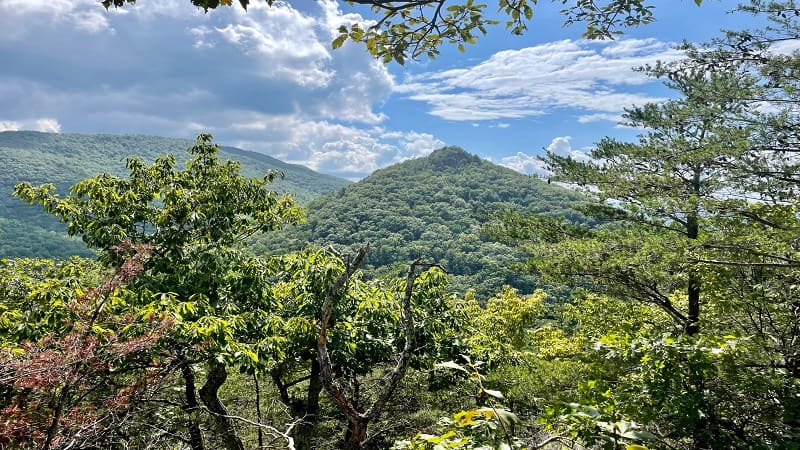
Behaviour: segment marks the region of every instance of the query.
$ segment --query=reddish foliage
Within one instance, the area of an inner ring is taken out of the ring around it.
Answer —
[[[35,342],[22,342],[15,354],[9,351],[0,353],[0,386],[12,387],[11,401],[0,412],[0,448],[57,448],[78,443],[97,444],[120,427],[149,389],[160,381],[159,371],[160,363],[151,351],[171,329],[173,322],[155,317],[135,327],[136,336],[122,336],[114,329],[138,322],[133,311],[116,316],[104,311],[102,307],[108,296],[141,273],[150,248],[125,242],[117,251],[132,254],[113,275],[107,278],[102,285],[91,289],[70,304],[80,318],[66,334],[60,335],[51,332]],[[103,324],[101,333],[92,329],[95,324]]]

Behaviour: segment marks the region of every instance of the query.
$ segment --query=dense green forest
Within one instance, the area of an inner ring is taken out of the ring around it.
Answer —
[[[70,239],[61,224],[38,209],[26,205],[10,195],[15,184],[25,181],[37,184],[52,183],[64,194],[68,187],[81,179],[103,173],[118,175],[125,173],[126,159],[134,155],[150,161],[165,153],[181,155],[193,144],[188,140],[136,135],[91,135],[21,131],[0,131],[0,257],[36,257],[65,258],[71,255],[91,256],[79,239]],[[222,147],[224,157],[241,162],[244,176],[260,176],[267,170],[279,170],[285,175],[274,182],[273,189],[280,192],[291,192],[300,203],[305,203],[317,197],[338,190],[350,183],[345,180],[314,172],[302,166],[288,164],[268,156],[231,147]]]
[[[278,254],[302,249],[310,242],[323,246],[331,245],[349,252],[369,241],[371,247],[362,267],[367,276],[402,273],[408,261],[420,258],[436,261],[450,274],[450,286],[457,291],[475,290],[485,300],[506,285],[531,293],[537,285],[536,278],[512,269],[513,264],[523,260],[523,254],[518,247],[490,240],[482,229],[492,217],[512,211],[533,214],[541,213],[578,222],[585,221],[585,217],[571,207],[584,198],[575,192],[488,162],[459,148],[447,147],[435,151],[427,157],[406,161],[377,171],[368,177],[333,194],[317,199],[308,205],[306,221],[302,224],[257,238],[253,241],[257,250],[267,254]]]
[[[118,176],[88,174],[59,196],[52,186],[20,182],[13,195],[64,222],[68,236],[79,236],[97,258],[42,259],[14,258],[0,260],[0,448],[19,449],[385,449],[783,449],[800,450],[800,179],[799,52],[777,52],[771,43],[800,40],[800,9],[792,2],[755,1],[742,10],[771,19],[768,28],[727,33],[709,44],[682,44],[686,59],[642,69],[672,90],[672,99],[626,109],[624,118],[640,134],[632,141],[604,138],[581,160],[549,152],[542,157],[554,181],[570,187],[572,192],[497,168],[453,147],[383,170],[304,209],[290,196],[275,190],[276,175],[246,176],[240,163],[226,159],[208,134],[200,134],[185,156],[132,159]],[[447,274],[460,264],[459,239],[510,251],[477,251],[493,273],[458,279]],[[546,301],[551,292],[499,286],[487,300],[475,293],[508,280],[505,263],[525,258],[511,269],[536,277],[537,285],[570,293],[562,304]],[[469,289],[451,289],[452,279]]]

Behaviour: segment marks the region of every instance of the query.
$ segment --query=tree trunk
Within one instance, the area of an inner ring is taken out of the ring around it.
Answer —
[[[232,418],[228,416],[228,412],[224,405],[217,395],[220,388],[225,382],[227,378],[227,373],[224,365],[214,362],[210,362],[206,382],[200,390],[200,396],[204,404],[211,413],[211,417],[219,434],[222,439],[224,447],[228,450],[244,450],[244,444],[239,436],[234,422]]]
[[[297,450],[311,450],[314,433],[318,421],[319,405],[319,399],[323,386],[320,374],[320,363],[315,357],[312,362],[308,388],[307,389],[305,415],[302,421],[295,429],[295,446]]]
[[[688,306],[687,317],[687,322],[684,327],[684,333],[689,336],[695,336],[699,331],[700,305],[701,286],[699,277],[695,270],[695,267],[689,267],[687,293]],[[699,236],[699,220],[697,211],[693,211],[688,214],[686,225],[686,235],[689,240],[697,240]],[[700,172],[697,168],[693,182],[693,191],[699,194],[700,188],[699,182]]]
[[[344,450],[359,450],[362,448],[362,444],[367,440],[367,433],[368,421],[359,417],[353,418],[348,416],[348,427],[345,436]]]
[[[263,416],[261,408],[261,391],[260,386],[258,380],[258,375],[254,373],[253,376],[255,391],[256,398],[255,399],[255,403],[257,415],[257,420],[258,424],[263,424]],[[262,427],[258,427],[258,446],[259,450],[264,449],[264,435]]]
[[[700,306],[700,298],[701,290],[700,281],[698,276],[691,267],[688,276],[687,300],[688,300],[687,322],[684,328],[684,333],[689,336],[694,336],[699,332]]]
[[[181,409],[189,415],[187,426],[189,433],[189,439],[192,450],[204,450],[203,436],[196,418],[199,406],[197,399],[194,374],[189,363],[181,358],[179,363],[182,375],[185,385],[185,391],[186,405]]]
[[[695,448],[699,450],[710,448],[712,440],[709,432],[711,428],[716,428],[714,416],[713,405],[709,405],[704,394],[705,388],[705,382],[702,373],[698,373],[699,379],[694,380],[693,384],[699,400],[699,409],[705,413],[705,417],[700,417],[694,425],[693,436]],[[684,327],[684,334],[688,336],[694,336],[700,332],[699,323],[701,308],[700,300],[701,294],[701,286],[700,279],[695,266],[689,267],[687,291],[687,321]],[[687,215],[686,226],[686,235],[689,240],[697,240],[699,236],[699,212],[696,208]],[[703,170],[699,165],[695,167],[692,182],[692,193],[699,196],[701,192],[700,179]]]

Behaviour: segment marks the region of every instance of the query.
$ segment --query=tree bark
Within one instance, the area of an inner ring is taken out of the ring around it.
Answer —
[[[361,405],[357,403],[357,395],[350,395],[335,379],[329,352],[327,347],[329,326],[332,320],[334,301],[340,294],[363,260],[369,248],[368,243],[358,251],[353,263],[346,264],[345,271],[329,289],[322,307],[317,339],[317,346],[320,369],[320,378],[323,386],[348,420],[348,426],[345,436],[344,449],[355,450],[362,448],[362,444],[367,440],[367,428],[370,422],[379,418],[388,401],[406,372],[413,349],[414,316],[411,301],[418,268],[436,266],[418,260],[412,263],[407,274],[402,316],[405,342],[402,352],[398,355],[397,362],[372,404],[363,413]]]
[[[200,391],[200,397],[206,407],[211,413],[211,417],[219,434],[222,439],[224,447],[228,450],[245,450],[244,445],[238,433],[234,422],[232,418],[228,416],[228,411],[218,396],[218,392],[220,388],[225,382],[227,378],[227,373],[224,365],[212,361],[209,365],[206,381]]]
[[[195,417],[199,407],[197,399],[194,374],[190,364],[181,357],[179,364],[185,385],[185,392],[186,405],[181,409],[189,415],[187,426],[189,433],[189,439],[192,450],[204,450],[203,436],[199,425]]]
[[[698,419],[694,425],[693,436],[695,448],[699,450],[710,448],[711,442],[710,429],[716,427],[713,405],[709,405],[704,394],[705,388],[705,380],[701,372],[698,379],[694,381],[693,387],[698,397],[700,410],[704,412],[705,416]],[[700,332],[699,322],[701,309],[700,299],[701,295],[701,287],[700,278],[693,265],[689,267],[687,290],[687,321],[684,327],[684,334],[688,336],[694,336]],[[687,214],[686,225],[686,235],[689,240],[697,240],[699,236],[699,211],[695,209]],[[702,169],[698,164],[694,169],[691,187],[691,192],[696,195],[701,195],[701,182]]]
[[[701,286],[699,277],[695,270],[695,266],[689,267],[687,292],[688,302],[687,321],[684,327],[684,333],[689,336],[695,336],[699,331],[700,305]],[[686,222],[686,235],[689,240],[697,240],[699,236],[699,212],[695,210],[688,214]],[[700,184],[701,168],[696,166],[692,182],[692,192],[697,195],[700,195]]]
[[[362,444],[367,440],[367,429],[369,420],[358,416],[354,417],[348,417],[348,427],[345,435],[344,450],[359,450],[362,448]]]
[[[257,416],[257,420],[258,424],[263,424],[263,416],[261,408],[261,394],[260,386],[258,380],[258,375],[254,373],[253,376],[256,397],[255,401]],[[259,450],[264,449],[264,435],[262,427],[258,427],[258,440]]]
[[[312,441],[318,420],[319,406],[319,399],[323,386],[320,373],[320,365],[318,360],[314,358],[311,365],[311,370],[308,387],[306,392],[305,413],[301,421],[295,429],[294,435],[295,439],[295,446],[297,450],[312,450]]]

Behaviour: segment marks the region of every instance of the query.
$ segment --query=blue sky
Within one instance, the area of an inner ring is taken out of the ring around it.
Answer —
[[[334,52],[330,44],[339,25],[368,20],[364,12],[333,0],[275,3],[273,8],[255,0],[247,13],[238,8],[222,8],[204,15],[186,0],[138,0],[135,6],[108,12],[95,0],[0,0],[0,131],[22,129],[59,132],[137,134],[192,138],[199,132],[212,132],[218,142],[264,153],[326,173],[356,179],[394,162],[425,155],[442,145],[454,145],[525,173],[542,173],[534,157],[546,147],[563,154],[583,152],[605,135],[631,139],[637,132],[617,125],[624,107],[667,98],[671,94],[657,82],[629,69],[646,63],[681,57],[671,46],[682,40],[703,41],[718,35],[721,28],[742,28],[751,18],[726,14],[737,2],[706,0],[700,8],[691,0],[654,0],[657,22],[631,31],[614,41],[593,42],[580,39],[581,27],[562,28],[558,2],[540,2],[525,36],[512,36],[499,26],[464,53],[445,47],[438,59],[387,65],[372,60],[361,46],[349,42]]]

